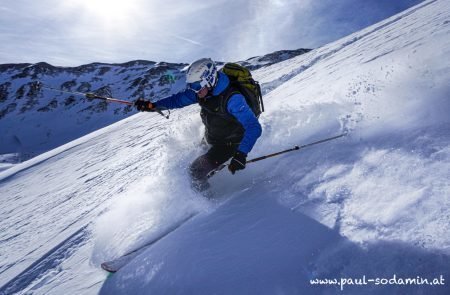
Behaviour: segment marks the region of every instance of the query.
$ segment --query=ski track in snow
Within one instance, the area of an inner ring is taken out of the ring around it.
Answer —
[[[62,261],[68,258],[71,254],[84,244],[89,237],[88,226],[86,225],[55,247],[45,254],[26,269],[3,286],[0,290],[0,294],[12,294],[17,293],[25,288],[37,278],[41,277],[46,273],[58,267]]]
[[[191,272],[192,259],[200,258],[198,264],[213,271],[217,261],[232,254],[227,247],[239,249],[239,241],[251,235],[265,246],[264,224],[268,232],[277,232],[267,221],[289,228],[265,250],[247,240],[240,270],[231,259],[223,262],[229,270],[214,280],[224,291],[236,281],[236,273],[246,275],[244,266],[253,267],[263,276],[275,270],[264,265],[274,254],[299,276],[282,282],[287,291],[297,290],[294,282],[304,285],[303,279],[324,276],[382,276],[398,272],[406,276],[445,276],[450,281],[449,199],[450,129],[449,113],[450,47],[450,4],[443,0],[425,2],[375,25],[301,56],[255,71],[256,78],[264,87],[266,111],[262,116],[263,134],[251,154],[251,158],[349,131],[348,137],[253,164],[236,177],[220,171],[211,181],[217,204],[206,201],[189,189],[186,166],[203,151],[197,146],[203,136],[197,106],[173,112],[170,121],[153,114],[138,114],[0,173],[0,195],[2,199],[0,230],[0,248],[11,250],[0,252],[0,293],[61,294],[69,290],[74,294],[92,294],[99,291],[107,275],[99,269],[100,263],[125,253],[155,238],[173,223],[188,215],[200,212],[200,218],[161,240],[108,280],[102,291],[140,293],[139,286],[167,287],[164,282],[188,283],[188,278],[171,266],[178,261],[192,279],[203,273],[199,269]],[[303,230],[300,219],[322,234],[315,238],[336,241],[335,247],[325,248],[313,258],[303,256],[306,252],[293,253],[291,247],[306,251],[311,244],[286,234]],[[205,249],[204,256],[177,247],[178,244],[204,246],[189,237],[196,236],[201,240],[211,237],[216,248]],[[449,294],[447,288],[388,289],[393,292]],[[382,295],[385,289],[371,288],[368,292]],[[329,295],[338,290],[331,287],[320,290]],[[362,289],[353,288],[347,294],[360,294]],[[287,271],[280,262],[278,270]],[[215,251],[222,252],[224,256],[211,254]],[[208,221],[214,221],[215,227],[209,226]]]

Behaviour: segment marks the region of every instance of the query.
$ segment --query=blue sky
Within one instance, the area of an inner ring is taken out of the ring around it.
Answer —
[[[283,49],[315,48],[342,37],[419,3],[421,0],[236,0],[85,0],[0,0],[0,63],[12,63],[45,61],[54,65],[73,66],[94,62],[122,62],[138,59],[188,63],[200,57],[211,57],[216,60],[231,61],[241,60]]]

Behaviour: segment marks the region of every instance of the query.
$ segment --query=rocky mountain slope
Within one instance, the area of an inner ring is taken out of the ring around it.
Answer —
[[[127,117],[133,113],[132,108],[119,104],[110,104],[100,100],[89,101],[81,95],[73,95],[68,92],[93,92],[100,95],[131,100],[141,97],[160,97],[180,90],[184,82],[184,76],[181,71],[187,64],[158,63],[147,61],[132,61],[121,64],[110,64],[94,63],[77,67],[56,67],[43,62],[35,64],[8,64],[0,65],[0,126],[1,140],[4,144],[0,148],[0,154],[20,153],[20,159],[24,160]],[[66,92],[51,91],[45,88],[36,88],[38,80],[46,86],[61,90]]]

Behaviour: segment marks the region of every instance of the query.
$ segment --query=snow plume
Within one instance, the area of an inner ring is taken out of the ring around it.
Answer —
[[[111,206],[109,210],[100,217],[95,228],[95,249],[93,253],[93,259],[97,264],[134,249],[160,235],[167,227],[197,212],[207,210],[211,206],[201,195],[197,194],[191,189],[189,180],[186,176],[189,163],[196,154],[194,146],[196,137],[200,143],[200,122],[187,114],[183,119],[175,113],[171,123],[163,128],[166,135],[155,139],[163,149],[157,150],[155,155],[145,163],[145,176],[137,181],[126,191],[121,194]]]
[[[196,199],[194,194],[190,189],[178,184],[174,185],[175,179],[167,179],[167,177],[145,177],[134,185],[132,189],[122,195],[109,211],[104,214],[99,220],[96,227],[96,241],[94,255],[94,262],[100,263],[108,259],[115,257],[151,240],[165,230],[165,226],[173,224],[198,210],[201,200]]]

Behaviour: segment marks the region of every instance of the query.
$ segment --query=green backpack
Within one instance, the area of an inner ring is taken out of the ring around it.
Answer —
[[[224,73],[229,77],[231,85],[237,88],[239,91],[245,98],[247,103],[257,118],[264,111],[264,107],[262,97],[261,89],[259,83],[252,78],[250,71],[246,68],[238,64],[234,63],[226,63],[221,70]]]

